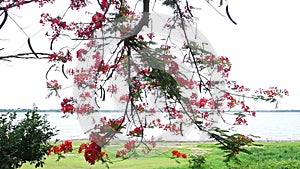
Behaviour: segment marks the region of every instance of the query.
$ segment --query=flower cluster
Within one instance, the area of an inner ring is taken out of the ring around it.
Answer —
[[[117,93],[118,89],[117,85],[116,84],[108,86],[107,90],[105,91],[110,92],[113,94]]]
[[[244,114],[246,113],[250,115],[255,116],[256,114],[256,112],[249,109],[251,108],[245,104],[245,101],[241,101],[236,99],[233,95],[228,92],[225,92],[222,96],[222,97],[225,101],[229,101],[227,102],[227,106],[228,108],[232,108],[238,105],[241,105],[242,112],[238,113],[236,113],[237,117],[236,116],[235,124],[247,124],[247,120],[243,117],[247,116]],[[248,90],[243,87],[238,87],[235,89],[240,90]]]
[[[85,143],[81,144],[78,150],[78,153],[80,153],[84,151],[84,157],[86,161],[92,165],[94,165],[96,161],[99,161],[100,159],[104,160],[109,158],[107,153],[103,152],[102,153],[102,148],[97,144],[95,142],[91,141],[91,143]]]
[[[106,144],[107,144],[108,139],[107,139],[109,136],[98,133],[99,132],[92,131],[89,136],[91,141],[95,143],[101,147],[102,147]]]
[[[253,116],[255,117],[256,116],[256,112],[251,110],[250,111],[250,107],[246,105],[244,101],[241,101],[242,108],[244,112],[248,113]]]
[[[236,84],[238,83],[234,81],[226,81],[226,82],[228,89],[229,89],[236,92],[248,92],[251,90],[248,88],[243,85]]]
[[[156,147],[156,142],[154,138],[154,136],[152,136],[150,141],[148,142],[149,146],[150,144],[153,148]]]
[[[227,101],[227,107],[231,108],[235,106],[235,105],[239,103],[238,102],[230,93],[226,92],[225,92],[222,97],[223,98],[229,101],[228,103]]]
[[[230,149],[231,153],[232,154],[237,155],[241,151],[240,147],[243,146],[247,145],[251,145],[252,142],[254,142],[252,138],[249,137],[242,134],[232,134],[234,135],[228,136],[227,140],[231,141],[231,145],[229,145],[233,148]]]
[[[150,124],[149,123],[148,128],[155,128],[153,127],[163,128],[165,125],[161,123],[161,119],[159,117],[158,119],[152,120]]]
[[[133,140],[130,141],[124,144],[124,148],[125,148],[130,151],[135,148],[136,144],[135,146],[135,141]]]
[[[64,30],[70,31],[74,31],[77,36],[83,38],[91,38],[96,30],[100,29],[105,21],[105,17],[102,13],[98,12],[97,12],[93,14],[91,18],[91,22],[88,24],[78,23],[74,22],[66,23],[62,18],[58,17],[52,17],[49,13],[45,13],[41,14],[41,17],[40,22],[42,25],[46,25],[46,23],[50,23],[51,28],[53,32],[51,36],[53,40],[57,39],[58,36],[61,35]],[[81,5],[82,7],[82,0],[75,1],[81,3],[71,5],[71,8],[80,8]],[[50,36],[48,32],[47,31],[46,36]]]
[[[115,157],[117,158],[124,157],[127,153],[128,152],[124,149],[120,149],[122,150],[118,150]]]
[[[231,63],[227,57],[221,56],[217,56],[210,54],[208,54],[204,56],[201,53],[210,53],[206,51],[200,46],[200,45],[194,42],[191,42],[189,47],[185,42],[183,49],[190,49],[193,53],[194,55],[187,57],[186,58],[187,62],[193,62],[195,61],[201,64],[203,67],[211,69],[215,69],[221,74],[223,78],[228,78],[229,73],[231,69]],[[201,54],[201,55],[198,56],[197,54]]]
[[[86,54],[88,51],[85,49],[79,49],[78,51],[77,49],[76,56],[79,61],[85,61],[85,58],[83,58],[83,54]]]
[[[100,129],[98,130],[102,133],[106,133],[119,131],[123,128],[125,127],[123,126],[121,126],[124,120],[123,118],[115,119],[108,119],[108,121],[106,117],[102,117],[100,120],[100,124],[96,124],[94,128],[95,129]]]
[[[222,72],[222,76],[226,78],[227,78],[231,69],[231,64],[228,58],[223,56],[219,56],[221,57],[218,57],[218,63],[217,68],[218,72]]]
[[[167,106],[163,108],[165,109],[164,110],[169,113],[170,118],[177,118],[182,119],[183,117],[183,113],[177,110],[176,109],[175,107]]]
[[[61,85],[59,84],[57,80],[52,80],[48,82],[46,82],[46,84],[47,88],[50,92],[47,97],[49,98],[53,93],[54,92],[56,96],[59,96],[58,91],[60,88],[61,90]]]
[[[279,89],[276,87],[271,87],[268,89],[264,89],[260,88],[260,89],[255,91],[256,94],[260,94],[257,97],[257,98],[262,99],[264,99],[268,101],[272,101],[271,102],[276,100],[275,98],[276,96],[283,97],[283,95],[289,96],[289,92],[285,89]]]
[[[246,124],[247,125],[248,124],[246,119],[242,116],[237,116],[235,120],[236,124]]]
[[[169,131],[174,133],[177,134],[182,132],[182,131],[181,127],[177,124],[173,123],[167,123],[169,124],[165,124],[163,129],[167,131],[169,130]]]
[[[194,80],[185,78],[186,77],[181,76],[177,74],[176,73],[175,78],[178,82],[180,85],[180,86],[185,87],[188,89],[192,89],[199,84],[198,83],[198,82]]]
[[[125,102],[129,101],[129,95],[127,94],[123,94],[125,95],[120,96],[119,101],[121,102]]]
[[[73,97],[69,97],[71,98],[64,98],[62,102],[61,103],[61,110],[65,115],[65,113],[69,113],[73,114],[75,110],[74,103],[75,105],[75,101]]]
[[[86,114],[94,112],[94,106],[90,105],[92,104],[87,103],[86,104],[78,105],[77,109],[76,110],[78,114]]]
[[[85,100],[85,99],[90,98],[91,98],[91,93],[89,92],[86,92],[82,93],[78,96],[81,98]]]
[[[78,10],[83,7],[86,6],[86,1],[84,0],[71,0],[71,6],[70,4],[71,9],[72,9],[75,10],[73,9]]]
[[[1,6],[4,6],[6,10],[7,9],[16,7],[20,8],[21,6],[31,2],[34,2],[39,4],[39,7],[41,7],[45,4],[48,3],[52,3],[56,0],[35,0],[31,1],[21,0],[3,0],[5,1],[1,1]]]
[[[54,146],[49,148],[48,151],[48,155],[50,155],[52,153],[56,154],[60,154],[65,153],[72,152],[73,148],[72,143],[71,141],[66,141],[64,142],[59,145],[54,145]]]
[[[116,158],[124,157],[123,158],[128,154],[127,153],[131,151],[135,151],[134,150],[136,147],[136,142],[134,140],[130,140],[132,141],[129,141],[124,144],[124,147],[125,149],[118,150],[116,154]]]
[[[63,51],[59,51],[59,53],[54,52],[54,53],[48,56],[49,62],[59,62],[66,63],[68,61],[72,61],[72,57],[70,52],[68,51],[65,55]]]
[[[96,59],[96,61],[94,67],[96,71],[97,69],[97,72],[100,72],[104,74],[108,72],[111,67],[110,65],[104,62],[104,60]]]
[[[181,157],[185,159],[187,158],[187,154],[179,152],[178,150],[172,150],[171,154],[172,152],[172,156],[177,157],[175,158],[180,158]]]
[[[141,126],[142,127],[137,127],[130,131],[129,130],[129,135],[132,136],[141,137],[143,134],[143,127]]]

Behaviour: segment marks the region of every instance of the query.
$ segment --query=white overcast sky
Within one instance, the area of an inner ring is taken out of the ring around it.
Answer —
[[[237,25],[232,24],[229,19],[218,14],[202,0],[198,0],[189,5],[203,8],[193,14],[199,18],[198,24],[198,28],[208,39],[217,52],[217,54],[229,57],[233,64],[230,79],[235,80],[244,85],[253,89],[264,88],[271,86],[276,86],[289,90],[290,96],[280,100],[279,109],[300,109],[300,100],[299,76],[300,68],[299,64],[300,26],[299,20],[300,12],[299,8],[300,1],[296,0],[253,0],[249,1],[241,0],[228,0],[231,17],[237,22]],[[34,102],[42,109],[58,108],[61,100],[56,98],[45,99],[47,94],[45,74],[50,65],[45,61],[13,60],[13,62],[6,62],[0,61],[0,108],[30,108]],[[24,30],[32,39],[32,44],[38,52],[49,47],[45,38],[43,40],[39,34],[44,34],[45,29],[39,26],[39,14],[43,12],[43,8],[32,12],[37,8],[29,8],[22,13],[19,11],[10,13],[11,17],[27,22],[21,23]],[[29,51],[26,46],[27,38],[10,19],[0,32],[0,48],[4,47],[8,50],[13,51]],[[273,109],[276,105],[261,104],[256,102],[251,106],[257,109]],[[48,9],[59,14],[65,9],[57,6],[53,8]],[[64,90],[62,95],[67,94],[69,97],[72,93],[72,87],[68,90]],[[0,50],[0,55],[7,54]],[[55,77],[55,74],[51,74],[50,79]],[[219,10],[224,14],[225,8]],[[156,12],[162,12],[165,10],[160,10]],[[70,82],[64,86],[71,85]],[[38,15],[31,15],[35,12]]]

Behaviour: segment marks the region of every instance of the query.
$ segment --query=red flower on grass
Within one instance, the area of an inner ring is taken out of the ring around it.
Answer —
[[[102,147],[101,147],[97,144],[95,142],[91,141],[91,143],[85,144],[86,143],[81,144],[78,150],[78,153],[81,153],[84,149],[84,157],[86,161],[92,165],[96,164],[95,163],[95,161],[97,161],[101,159],[103,159],[103,157],[107,157],[105,158],[108,159],[108,155],[104,152],[102,151]]]
[[[172,152],[172,156],[176,156],[174,157],[179,158],[181,157],[185,159],[188,157],[187,154],[183,153],[181,153],[177,150],[172,150],[171,154]]]
[[[59,145],[54,145],[54,146],[49,148],[48,151],[48,155],[49,155],[53,152],[54,154],[58,154],[72,152],[73,148],[72,143],[71,141],[66,141],[64,142]]]

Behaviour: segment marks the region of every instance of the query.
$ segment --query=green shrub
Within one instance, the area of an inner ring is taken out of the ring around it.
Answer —
[[[35,167],[43,167],[44,161],[46,159],[45,155],[46,155],[49,147],[51,146],[49,142],[51,138],[56,135],[56,131],[51,127],[49,123],[46,119],[46,116],[42,116],[38,114],[36,110],[29,110],[25,115],[24,119],[18,121],[16,120],[17,116],[16,112],[11,113],[7,113],[0,115],[0,169],[7,169],[20,168],[24,163],[28,162],[31,164],[35,164]]]
[[[204,164],[205,164],[206,160],[206,157],[202,155],[191,155],[189,161],[189,168],[194,169],[202,169]]]

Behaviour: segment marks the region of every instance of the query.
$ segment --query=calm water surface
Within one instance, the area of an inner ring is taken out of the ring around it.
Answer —
[[[256,135],[261,137],[254,140],[300,140],[300,113],[292,112],[257,112],[257,117],[247,117],[248,125],[246,126],[238,126],[236,131],[246,134],[251,134]],[[71,116],[68,118],[62,118],[62,113],[54,112],[49,113],[40,113],[42,114],[46,114],[49,116],[47,118],[51,125],[56,127],[59,131],[58,135],[52,139],[59,139],[63,140],[72,139],[86,139],[89,137],[83,133],[85,132],[81,127],[76,115]],[[197,141],[202,138],[198,136],[196,131],[188,131],[189,135],[181,139],[183,141]],[[158,134],[163,139],[168,138],[168,135],[164,135],[164,131],[153,131],[152,134]],[[235,120],[230,116],[228,115],[224,118],[229,121]],[[23,118],[25,113],[18,113],[18,118]],[[114,116],[114,113],[108,112],[110,113],[102,113],[108,116]],[[228,126],[222,125],[219,127],[226,127]]]

